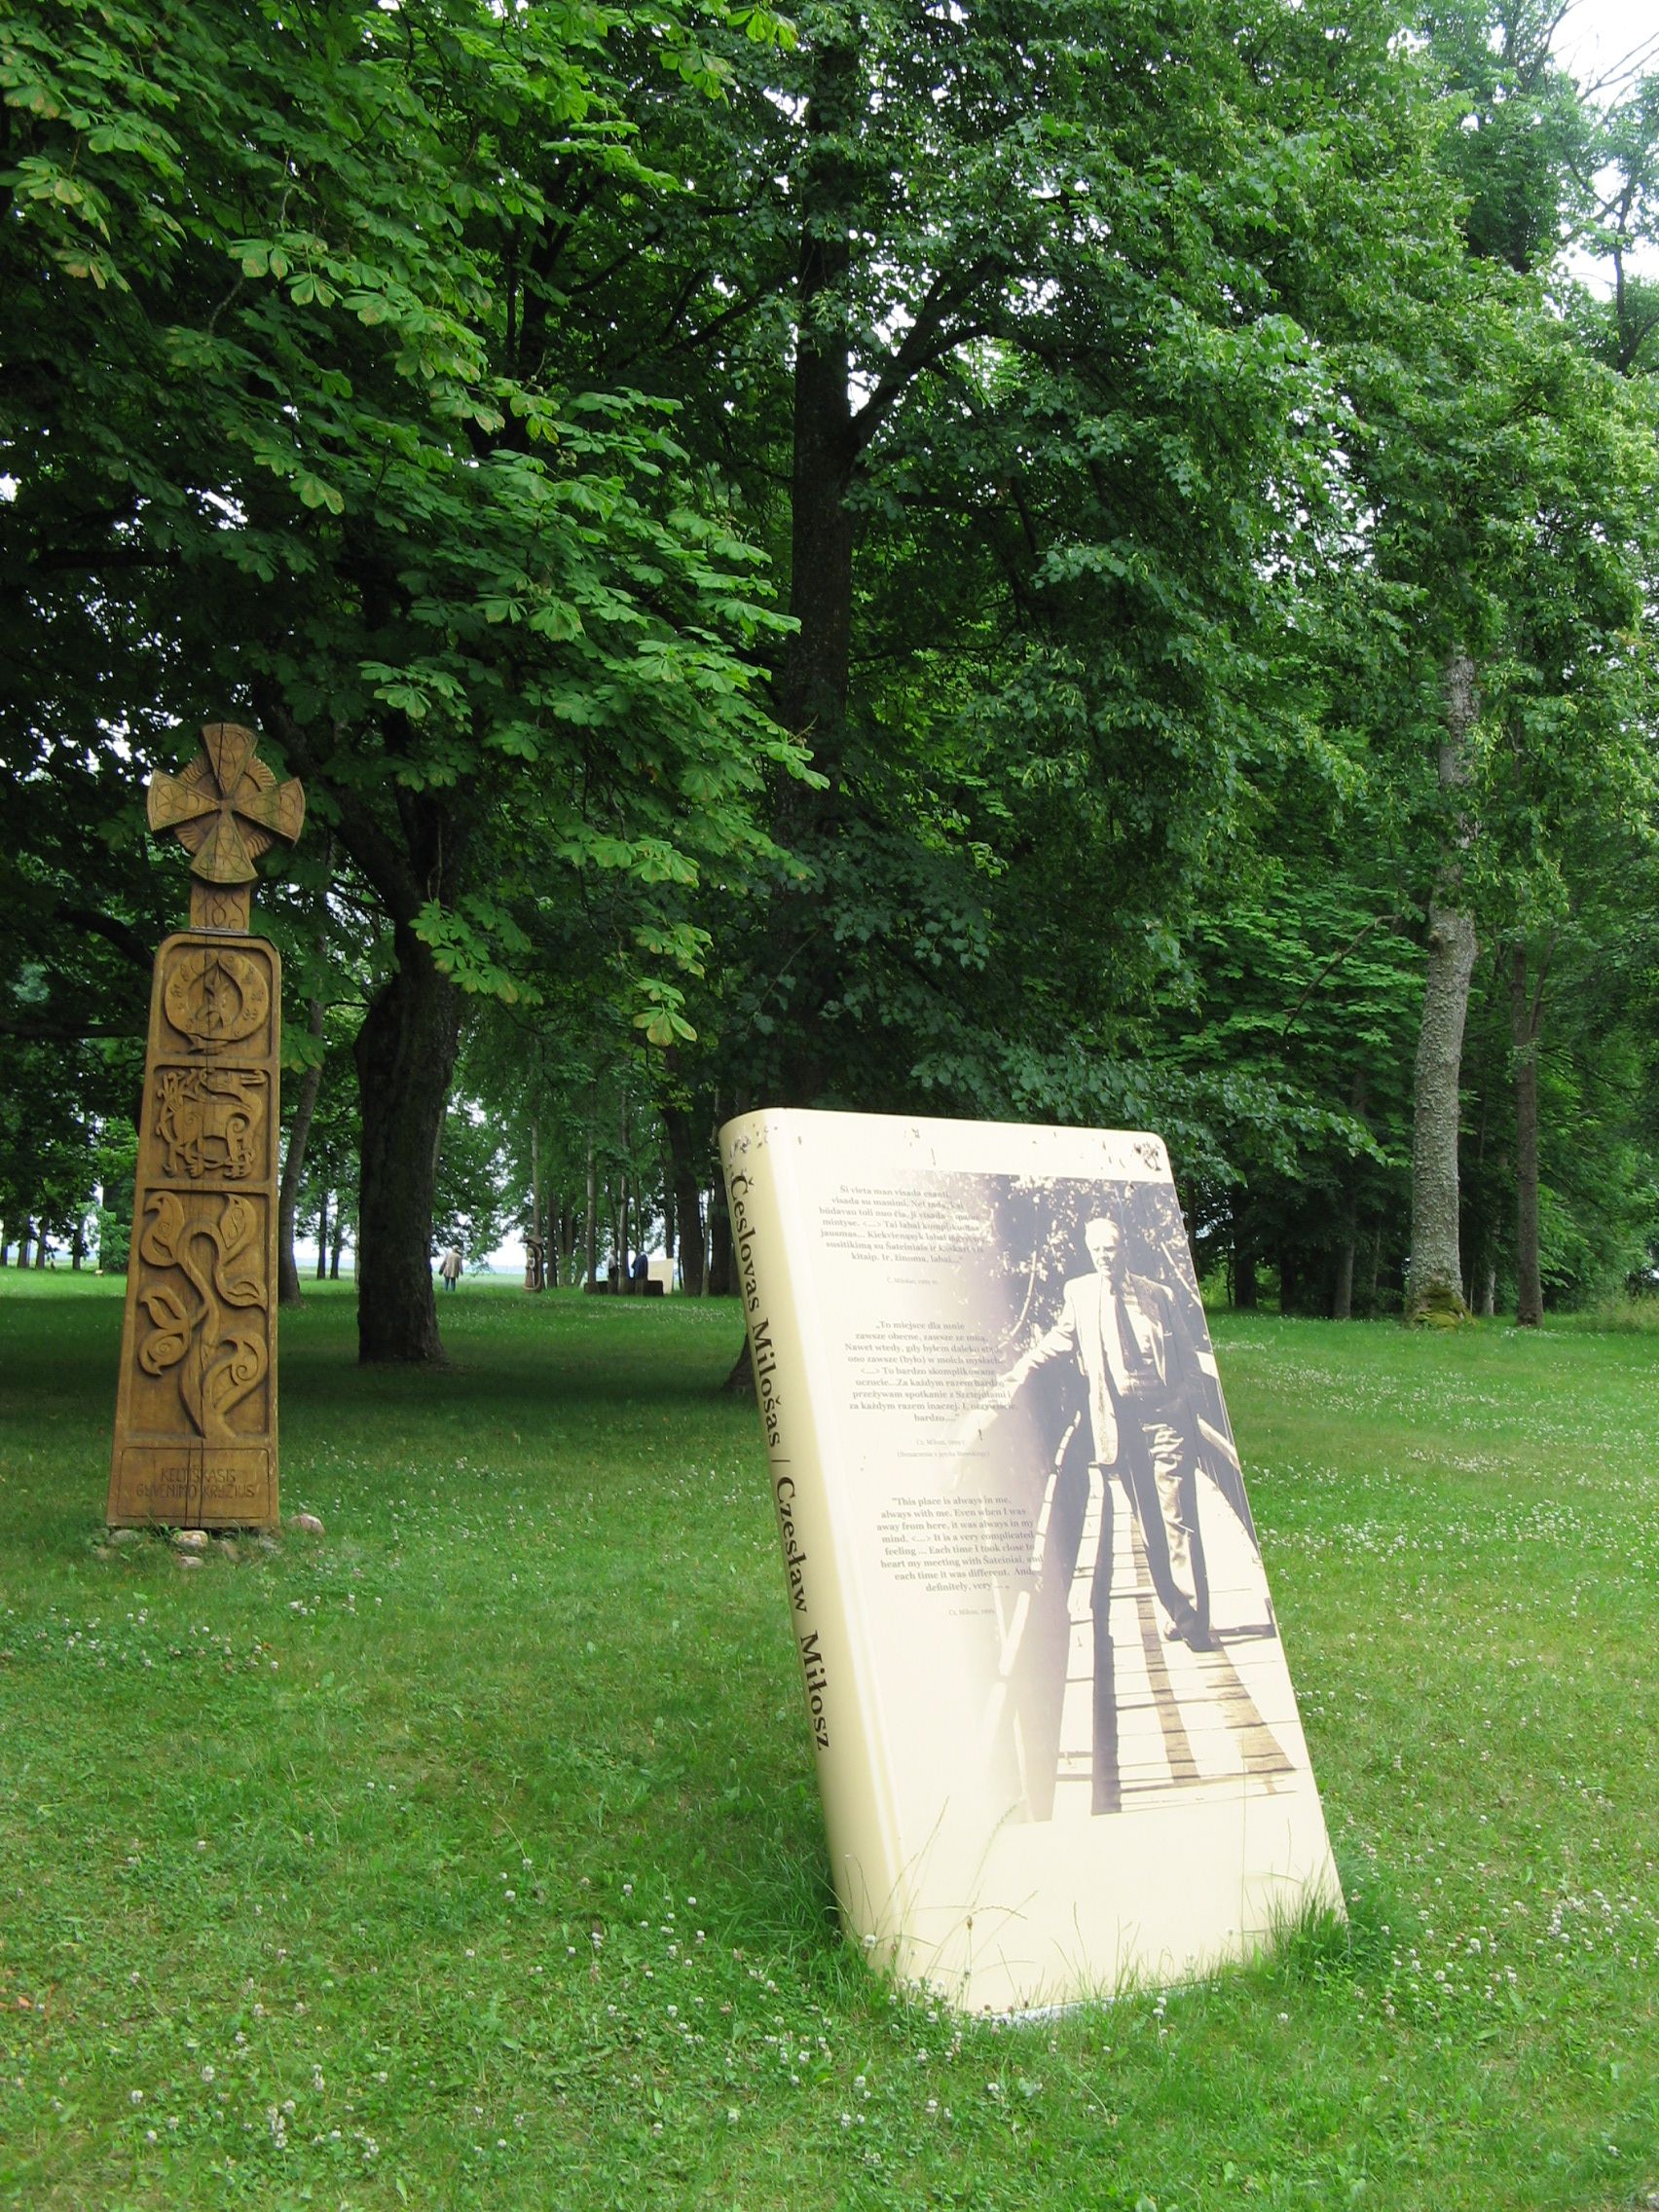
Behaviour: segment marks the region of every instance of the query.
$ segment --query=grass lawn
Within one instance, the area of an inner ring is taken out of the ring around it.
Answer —
[[[469,1278],[441,1310],[454,1367],[440,1376],[356,1373],[350,1292],[326,1286],[282,1326],[283,1509],[320,1514],[326,1536],[215,1548],[195,1571],[151,1537],[100,1557],[121,1285],[0,1273],[0,2203],[48,2212],[194,2207],[847,2207],[1191,2212],[1267,2206],[1476,2212],[1659,2204],[1659,1807],[1655,1788],[1659,1334],[1482,1328],[1456,1337],[1220,1315],[1222,1368],[1353,1921],[1199,1989],[1138,1996],[1036,2026],[963,2025],[879,1986],[838,1938],[826,1901],[821,1826],[756,1414],[715,1392],[740,1338],[735,1305],[543,1298]]]

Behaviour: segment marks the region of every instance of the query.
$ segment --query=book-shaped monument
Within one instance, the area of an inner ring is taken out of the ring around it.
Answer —
[[[1247,1952],[1311,1902],[1341,1910],[1341,1896],[1163,1146],[1154,1135],[775,1110],[728,1123],[720,1137],[751,1346],[837,1895],[845,1924],[881,1966],[966,2010],[1022,2010],[1112,1994],[1132,1982],[1182,1980]]]

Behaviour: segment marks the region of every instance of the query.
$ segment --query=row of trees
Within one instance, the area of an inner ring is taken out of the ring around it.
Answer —
[[[1340,1311],[1583,1290],[1639,1266],[1654,1222],[1652,769],[1647,695],[1654,478],[1653,94],[1640,75],[1593,99],[1554,62],[1540,0],[1128,0],[1109,11],[1072,1],[814,0],[788,18],[729,0],[501,11],[485,0],[304,6],[24,3],[0,36],[1,767],[13,834],[0,872],[19,980],[4,1001],[0,1208],[44,1209],[36,1149],[129,1111],[144,974],[178,886],[140,850],[141,776],[194,749],[193,717],[241,712],[308,785],[315,829],[265,911],[290,976],[292,1207],[316,1114],[339,1114],[352,1055],[362,1356],[437,1356],[429,1260],[442,1159],[477,1124],[513,1152],[526,1217],[595,1213],[540,1158],[573,1124],[669,1161],[664,1202],[685,1250],[703,1250],[717,1120],[753,1103],[828,1103],[1157,1125],[1169,1139],[1194,1233],[1235,1294]],[[1599,289],[1564,274],[1568,244],[1607,274]]]

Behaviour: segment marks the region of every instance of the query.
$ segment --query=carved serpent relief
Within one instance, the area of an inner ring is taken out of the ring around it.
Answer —
[[[236,1182],[259,1174],[266,1127],[267,1080],[263,1071],[163,1067],[158,1069],[154,1130],[163,1150],[163,1171],[167,1177],[196,1179],[208,1175]]]
[[[213,1444],[237,1441],[229,1417],[262,1382],[268,1369],[268,1288],[264,1278],[262,1211],[252,1200],[235,1196],[193,1199],[189,1210],[177,1196],[162,1191],[151,1196],[138,1247],[141,1258],[152,1267],[168,1271],[168,1277],[144,1284],[137,1297],[151,1326],[137,1346],[138,1365],[151,1377],[177,1371],[178,1395],[197,1435]]]

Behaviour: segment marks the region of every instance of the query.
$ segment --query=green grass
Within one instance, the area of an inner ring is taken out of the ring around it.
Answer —
[[[835,2207],[1198,2212],[1249,2207],[1508,2208],[1641,2206],[1659,2193],[1659,1816],[1655,1788],[1659,1346],[1649,1333],[1428,1333],[1218,1316],[1218,1346],[1353,1921],[1288,1931],[1272,1958],[1197,1990],[1141,1996],[1035,2027],[964,2026],[875,1983],[838,1938],[827,1906],[819,1819],[755,1414],[715,1391],[739,1336],[733,1306],[526,1297],[470,1279],[441,1309],[455,1368],[419,1378],[355,1372],[350,1297],[327,1289],[283,1325],[283,1505],[322,1516],[326,1537],[218,1548],[193,1572],[152,1538],[100,1557],[121,1286],[5,1272],[0,1293],[0,2202],[41,2212],[190,2207]]]

